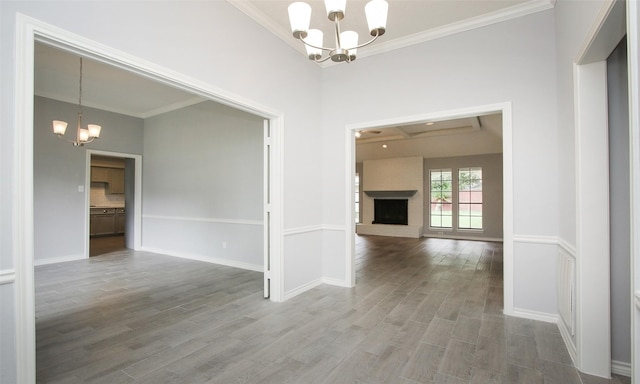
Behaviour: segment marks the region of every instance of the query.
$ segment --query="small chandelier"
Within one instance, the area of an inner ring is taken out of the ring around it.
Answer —
[[[288,8],[289,18],[293,36],[305,44],[307,53],[310,60],[320,63],[330,59],[335,62],[350,62],[356,59],[357,49],[369,45],[385,33],[388,9],[388,3],[384,0],[371,0],[365,6],[365,13],[372,40],[358,46],[358,33],[354,31],[347,31],[341,32],[340,23],[345,15],[346,0],[324,0],[327,15],[329,20],[334,22],[335,28],[335,48],[323,48],[323,32],[317,29],[309,29],[311,13],[311,7],[305,2],[294,2]],[[323,51],[328,51],[328,56],[322,58]]]
[[[83,61],[81,57],[80,60],[79,94],[79,96],[77,119],[77,131],[75,140],[70,140],[64,137],[68,123],[64,121],[56,120],[53,121],[53,133],[57,135],[60,138],[71,143],[75,146],[82,146],[93,141],[99,137],[101,130],[101,126],[94,124],[88,124],[87,129],[82,129],[82,67]]]

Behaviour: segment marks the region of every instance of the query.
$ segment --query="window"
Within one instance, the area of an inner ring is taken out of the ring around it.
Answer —
[[[355,222],[356,224],[360,222],[360,202],[359,204],[360,191],[359,174],[356,174],[355,177],[355,189],[354,187],[355,193]]]
[[[452,209],[453,205],[452,200],[452,170],[439,169],[439,170],[430,170],[430,226],[437,228],[452,228],[452,217],[453,219]]]
[[[471,167],[469,168],[460,168],[458,171],[458,228],[463,229],[483,229],[483,205],[482,182],[482,168],[478,167]]]

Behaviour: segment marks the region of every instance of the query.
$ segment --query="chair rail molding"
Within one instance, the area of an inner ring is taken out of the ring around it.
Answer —
[[[0,285],[9,284],[11,284],[15,282],[15,270],[13,269],[8,269],[4,270],[0,270]]]

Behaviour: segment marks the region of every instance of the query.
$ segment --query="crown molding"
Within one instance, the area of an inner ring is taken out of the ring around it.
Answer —
[[[199,96],[195,96],[188,99],[183,100],[154,109],[141,112],[137,112],[133,110],[129,110],[121,108],[116,108],[112,106],[89,102],[84,102],[82,106],[88,108],[92,108],[137,118],[144,119],[152,117],[160,114],[169,112],[200,103],[208,99]],[[60,93],[37,91],[33,93],[37,96],[55,100],[71,104],[77,105],[77,100],[66,96]]]
[[[384,53],[459,33],[509,20],[548,10],[554,8],[556,0],[532,0],[527,2],[483,15],[475,17],[400,38],[378,43],[358,52],[359,59]],[[267,17],[247,0],[228,0],[226,1],[251,18],[266,29],[300,52],[306,57],[305,47],[292,37],[288,29],[283,29],[278,23]],[[329,61],[318,64],[322,67],[326,67],[339,64]]]

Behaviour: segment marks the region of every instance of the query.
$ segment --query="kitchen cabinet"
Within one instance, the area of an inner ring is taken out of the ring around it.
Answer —
[[[124,169],[110,168],[109,171],[109,180],[107,188],[108,193],[115,194],[124,194]]]
[[[125,232],[125,221],[126,223],[125,209],[123,208],[117,208],[115,214],[115,228],[114,232],[117,234],[124,234]]]
[[[109,181],[109,169],[111,168],[97,167],[93,167],[92,165],[91,170],[91,181],[94,182],[101,182],[108,183]]]
[[[125,208],[102,208],[92,207],[90,210],[90,236],[102,236],[124,234],[125,232],[126,212]]]
[[[123,194],[125,182],[124,177],[124,168],[115,168],[92,166],[91,169],[91,182],[97,182],[106,183],[106,192],[110,194]]]
[[[90,236],[113,235],[115,232],[115,208],[90,208]]]

